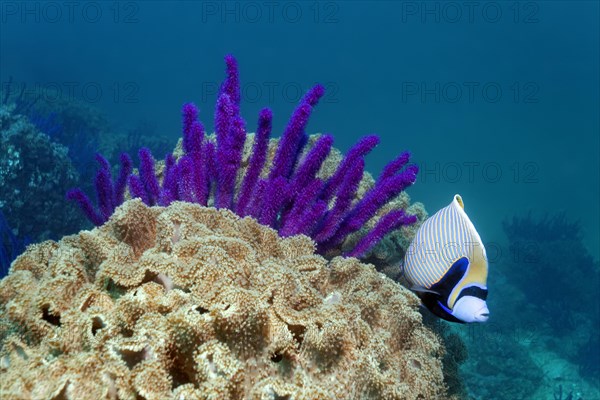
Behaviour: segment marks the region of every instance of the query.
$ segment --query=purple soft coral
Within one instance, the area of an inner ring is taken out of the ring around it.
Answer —
[[[251,216],[261,223],[277,229],[282,236],[305,234],[313,237],[321,254],[341,248],[348,236],[358,231],[379,212],[382,207],[415,181],[417,170],[416,165],[408,165],[410,154],[404,153],[388,164],[375,184],[360,200],[356,201],[357,191],[364,174],[364,157],[380,142],[377,136],[366,136],[353,146],[332,175],[324,178],[319,173],[333,146],[333,136],[321,135],[312,146],[305,151],[308,139],[305,132],[311,112],[325,92],[323,86],[317,84],[305,95],[293,113],[274,153],[272,164],[266,165],[272,122],[272,113],[268,108],[261,111],[256,135],[244,176],[240,176],[243,151],[247,137],[245,123],[240,114],[240,83],[237,61],[229,54],[225,59],[227,76],[220,89],[215,111],[215,140],[206,136],[195,105],[187,103],[182,108],[183,136],[183,155],[176,159],[171,153],[166,156],[161,183],[156,174],[154,160],[149,150],[144,148],[139,151],[140,165],[138,174],[132,174],[131,159],[125,154],[121,156],[121,173],[113,185],[109,162],[100,156],[96,157],[101,167],[96,176],[96,186],[99,211],[95,209],[87,196],[79,189],[70,190],[68,198],[77,202],[88,218],[97,225],[104,223],[117,206],[123,202],[126,183],[131,197],[139,197],[148,205],[168,206],[172,201],[184,201],[230,209],[241,216]],[[393,210],[380,218],[372,229],[359,238],[356,246],[345,254],[361,258],[388,233],[403,226],[415,223],[417,217],[408,215],[402,210]]]
[[[109,162],[100,154],[96,154],[96,160],[101,165],[95,177],[94,182],[97,196],[98,210],[96,210],[90,199],[82,190],[78,188],[70,190],[66,195],[67,199],[76,202],[90,221],[97,226],[101,225],[109,219],[116,207],[122,203],[124,199],[125,187],[132,170],[132,163],[130,158],[125,152],[120,155],[121,169],[117,180],[113,185],[111,170]]]

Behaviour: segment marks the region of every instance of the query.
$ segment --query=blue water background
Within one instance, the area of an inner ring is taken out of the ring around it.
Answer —
[[[180,105],[191,100],[201,107],[201,118],[211,127],[216,88],[223,76],[222,55],[232,52],[239,60],[245,99],[242,112],[251,128],[261,107],[268,106],[275,111],[275,132],[281,132],[301,92],[315,82],[322,82],[330,89],[311,119],[308,131],[334,133],[337,146],[345,150],[363,134],[378,133],[382,143],[368,160],[367,168],[374,173],[403,149],[410,149],[422,167],[421,180],[408,192],[432,212],[447,204],[455,192],[463,195],[469,212],[486,242],[501,239],[499,219],[519,213],[564,210],[583,223],[586,243],[597,259],[600,239],[599,184],[598,2],[477,3],[469,8],[460,3],[423,2],[165,2],[76,2],[69,7],[59,2],[3,2],[2,9],[0,81],[7,82],[9,75],[51,98],[57,87],[63,97],[74,96],[103,109],[116,124],[127,126],[149,119],[161,134],[178,137],[180,130]]]

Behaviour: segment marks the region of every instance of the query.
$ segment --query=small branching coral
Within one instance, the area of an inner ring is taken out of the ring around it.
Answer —
[[[414,224],[417,220],[416,216],[408,214],[404,208],[393,208],[377,218],[377,222],[368,229],[363,229],[384,207],[415,181],[418,167],[409,163],[409,154],[405,152],[386,166],[378,179],[359,196],[361,185],[365,179],[364,158],[379,142],[378,136],[367,136],[360,140],[336,166],[335,170],[323,173],[324,163],[333,151],[333,137],[329,135],[307,136],[305,132],[310,115],[324,93],[324,86],[316,85],[305,95],[293,113],[285,131],[275,147],[270,137],[273,117],[269,108],[260,112],[257,129],[249,156],[244,157],[249,137],[245,122],[240,115],[240,88],[237,61],[231,56],[226,56],[227,76],[221,87],[215,110],[215,135],[207,135],[202,124],[198,119],[198,109],[192,103],[183,105],[183,131],[182,150],[177,158],[174,154],[167,155],[164,164],[157,164],[147,147],[139,150],[140,165],[137,173],[133,173],[132,161],[128,154],[122,154],[120,159],[121,167],[117,179],[113,180],[110,163],[101,156],[97,156],[100,168],[94,181],[98,200],[96,209],[86,194],[80,189],[71,190],[66,197],[77,202],[88,218],[98,226],[107,221],[114,211],[128,197],[141,198],[146,205],[166,206],[175,201],[184,201],[231,210],[241,217],[249,216],[277,230],[282,237],[304,234],[312,238],[321,254],[340,254],[343,242],[351,235],[361,233],[344,255],[362,257],[387,234],[403,226]]]

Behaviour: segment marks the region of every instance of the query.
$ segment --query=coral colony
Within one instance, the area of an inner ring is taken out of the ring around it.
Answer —
[[[8,327],[0,331],[0,344],[3,348],[0,366],[1,395],[2,400],[41,399],[223,399],[385,400],[457,398],[446,394],[441,356],[445,353],[438,337],[422,323],[418,299],[403,287],[353,258],[336,257],[329,261],[314,254],[314,242],[302,235],[284,238],[252,218],[239,218],[229,210],[204,207],[178,201],[167,207],[149,208],[136,198],[119,207],[102,228],[65,238],[59,242],[46,241],[32,246],[14,262],[10,276],[0,281],[0,321]],[[29,340],[14,332],[26,332]]]
[[[252,141],[239,114],[239,87],[236,60],[227,56],[227,76],[216,105],[216,135],[206,135],[193,104],[183,106],[183,139],[175,151],[156,164],[149,149],[141,148],[137,172],[128,154],[121,155],[119,173],[113,176],[107,159],[97,156],[100,167],[96,175],[97,206],[78,188],[66,195],[79,204],[90,219],[102,228],[70,235],[57,242],[49,240],[33,244],[12,263],[9,275],[0,281],[0,398],[5,399],[41,398],[88,399],[275,399],[333,400],[338,399],[453,399],[447,392],[442,361],[444,343],[423,323],[419,300],[412,292],[353,257],[334,257],[349,248],[347,255],[361,257],[387,233],[417,219],[405,213],[399,192],[415,181],[416,167],[408,165],[408,154],[403,154],[387,166],[375,183],[364,169],[364,157],[379,141],[373,135],[360,140],[343,159],[332,146],[332,136],[307,136],[304,131],[311,112],[324,91],[317,85],[301,101],[279,141],[270,140],[272,113],[266,109],[260,113],[257,131]],[[323,255],[315,254],[315,242]]]
[[[404,153],[388,164],[375,184],[358,202],[353,202],[364,171],[364,158],[379,142],[378,136],[366,136],[351,148],[334,173],[327,179],[317,178],[317,173],[332,149],[333,139],[330,135],[320,136],[302,159],[300,157],[309,140],[305,131],[311,112],[325,92],[323,86],[317,85],[308,91],[294,111],[280,140],[267,176],[261,178],[261,172],[265,166],[272,123],[272,112],[265,107],[260,113],[251,156],[241,184],[236,186],[236,176],[240,168],[247,131],[245,122],[240,115],[240,86],[237,62],[233,56],[225,56],[227,79],[222,83],[216,106],[215,117],[216,144],[208,138],[198,116],[198,110],[193,103],[183,105],[183,156],[176,159],[172,153],[166,156],[162,182],[157,178],[153,156],[146,147],[139,150],[139,174],[132,173],[132,159],[124,152],[120,158],[121,167],[117,180],[113,181],[110,164],[101,154],[96,157],[100,167],[95,179],[98,208],[94,207],[88,196],[80,188],[68,191],[67,198],[77,202],[87,217],[97,226],[106,222],[117,207],[124,202],[127,187],[132,198],[140,198],[147,205],[167,206],[174,201],[184,201],[230,209],[241,217],[250,216],[275,229],[284,237],[299,234],[309,235],[316,243],[318,251],[323,254],[340,246],[349,235],[360,230],[382,207],[415,181],[418,169],[416,165],[408,165],[409,153]],[[400,209],[392,211],[380,218],[372,230],[366,233],[345,256],[362,257],[388,233],[403,226],[415,223],[417,218]]]

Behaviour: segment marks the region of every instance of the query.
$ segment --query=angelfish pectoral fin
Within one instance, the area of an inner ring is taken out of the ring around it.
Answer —
[[[437,295],[440,295],[440,293],[436,291],[432,290],[417,286],[410,287],[412,291],[420,293],[429,293]]]

